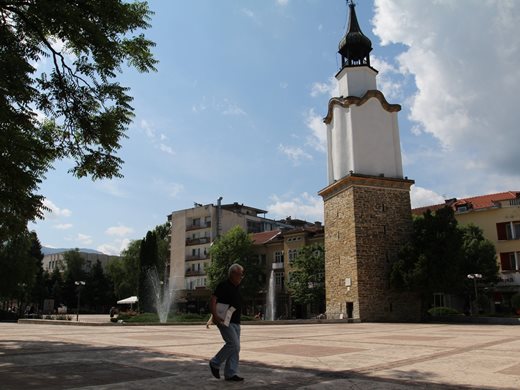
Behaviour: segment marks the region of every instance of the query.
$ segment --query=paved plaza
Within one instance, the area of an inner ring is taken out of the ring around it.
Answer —
[[[80,326],[21,323],[0,323],[0,389],[15,389],[233,389],[434,389],[520,389],[520,325],[470,325],[356,323],[321,323],[278,325],[247,324],[242,326],[241,375],[246,379],[240,384],[212,378],[207,360],[223,345],[216,327],[207,328],[203,325],[130,326],[108,324],[100,327],[99,318],[91,317],[92,324],[82,322]],[[89,321],[88,316],[81,316],[81,321]],[[105,315],[100,321],[108,322]]]

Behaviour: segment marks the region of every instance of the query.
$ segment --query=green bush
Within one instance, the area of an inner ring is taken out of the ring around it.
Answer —
[[[461,313],[454,309],[449,307],[435,307],[428,310],[428,314],[432,316],[445,316],[456,315],[460,315]]]

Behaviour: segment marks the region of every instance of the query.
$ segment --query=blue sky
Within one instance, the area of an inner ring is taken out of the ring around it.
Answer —
[[[153,51],[160,62],[156,73],[142,75],[130,69],[120,77],[122,83],[130,87],[136,116],[119,153],[125,161],[122,179],[97,181],[73,178],[66,172],[72,165],[70,161],[59,161],[39,189],[51,211],[44,220],[28,226],[36,231],[43,245],[53,247],[88,247],[116,255],[133,239],[142,239],[147,231],[164,222],[172,211],[192,207],[194,203],[216,203],[221,195],[224,203],[239,202],[268,211],[267,218],[290,217],[323,222],[323,203],[317,192],[327,185],[324,117],[329,99],[335,95],[335,75],[339,69],[337,46],[345,32],[348,10],[344,0],[206,0],[172,1],[151,0],[148,5],[155,12],[147,36],[158,44]],[[413,208],[441,202],[446,198],[471,196],[520,189],[520,139],[517,95],[520,88],[520,37],[517,32],[520,15],[520,2],[512,0],[358,0],[356,10],[361,28],[373,43],[372,66],[379,70],[378,86],[389,102],[403,105],[399,117],[404,174],[415,181],[411,194]]]

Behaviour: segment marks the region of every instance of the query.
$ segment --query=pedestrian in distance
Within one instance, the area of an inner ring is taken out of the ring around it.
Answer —
[[[212,375],[216,378],[220,380],[220,367],[224,362],[224,378],[228,381],[243,381],[244,379],[238,375],[240,344],[240,335],[241,329],[240,325],[241,309],[242,304],[240,290],[240,284],[244,276],[244,268],[239,264],[235,263],[230,266],[228,270],[228,279],[218,284],[211,297],[210,304],[210,308],[213,322],[218,328],[225,343],[216,355],[210,360],[209,364]]]

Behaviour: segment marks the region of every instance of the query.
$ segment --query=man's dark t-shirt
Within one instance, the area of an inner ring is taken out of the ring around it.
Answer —
[[[227,280],[218,284],[213,294],[217,297],[217,302],[219,303],[228,304],[236,309],[232,315],[230,322],[240,324],[241,310],[241,302],[240,285],[236,286],[228,280]]]

